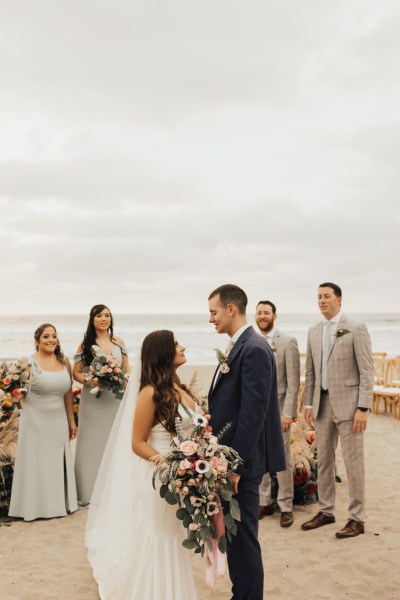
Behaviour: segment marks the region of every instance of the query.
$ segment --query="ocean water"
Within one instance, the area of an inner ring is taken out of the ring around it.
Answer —
[[[188,364],[197,365],[213,365],[216,361],[214,347],[225,349],[229,336],[217,334],[212,325],[208,323],[208,315],[191,314],[173,315],[115,315],[114,317],[114,333],[125,340],[131,359],[135,358],[145,335],[156,329],[169,329],[173,331],[181,344],[185,346]],[[0,358],[5,359],[27,356],[34,352],[33,333],[41,323],[50,322],[56,326],[64,353],[71,358],[80,343],[87,324],[87,315],[21,315],[21,316],[0,316]],[[371,336],[373,351],[387,352],[389,358],[400,354],[400,313],[393,314],[354,314],[349,316],[366,322]],[[310,326],[321,318],[317,313],[313,314],[280,314],[276,324],[280,330],[297,337],[301,353],[306,350],[307,331]]]

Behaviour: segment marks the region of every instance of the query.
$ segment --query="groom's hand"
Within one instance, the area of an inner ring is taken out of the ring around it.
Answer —
[[[233,492],[233,493],[235,496],[238,492],[238,488],[240,477],[240,475],[236,474],[232,474],[228,476],[232,484]]]

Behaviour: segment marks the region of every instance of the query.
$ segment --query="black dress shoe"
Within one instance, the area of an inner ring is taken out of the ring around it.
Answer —
[[[364,524],[355,520],[349,520],[345,526],[340,531],[336,533],[336,537],[341,539],[355,537],[365,532]]]
[[[310,530],[318,528],[325,525],[330,524],[335,522],[335,517],[332,515],[328,515],[321,512],[317,512],[319,513],[312,519],[302,524],[301,527],[304,530]]]
[[[274,505],[272,504],[265,506],[260,506],[259,509],[259,520],[263,519],[266,516],[272,516],[274,513]]]
[[[289,511],[285,512],[282,512],[280,516],[280,526],[284,528],[290,527],[293,523],[294,521],[293,517],[293,513]]]

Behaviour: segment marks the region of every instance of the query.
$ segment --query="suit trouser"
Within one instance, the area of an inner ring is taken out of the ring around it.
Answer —
[[[277,503],[281,512],[292,512],[293,508],[293,497],[294,493],[293,474],[293,469],[291,453],[291,448],[290,439],[291,433],[290,428],[286,431],[282,432],[284,444],[285,458],[286,460],[287,470],[277,473],[278,489]],[[260,487],[260,506],[267,506],[272,503],[271,490],[271,479],[268,473],[263,476],[263,477]]]
[[[237,535],[232,537],[232,541],[227,548],[227,555],[229,571],[232,584],[232,600],[263,600],[264,575],[261,550],[258,538],[258,528],[259,488],[261,477],[249,479],[241,477],[238,488],[238,493],[235,497],[238,501],[241,513],[241,521],[237,523]]]
[[[318,495],[321,512],[332,515],[334,511],[335,497],[335,455],[339,437],[349,486],[349,518],[361,522],[365,522],[365,500],[364,465],[363,432],[353,432],[353,420],[339,421],[333,412],[328,393],[324,392],[321,395],[319,411],[315,423],[317,453],[318,463]]]

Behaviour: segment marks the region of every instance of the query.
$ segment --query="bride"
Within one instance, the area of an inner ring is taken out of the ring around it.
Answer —
[[[89,510],[85,542],[88,549],[88,555],[99,590],[101,600],[197,600],[189,554],[181,545],[185,535],[183,526],[176,516],[176,507],[166,504],[152,484],[152,463],[157,462],[161,454],[169,451],[170,442],[175,433],[175,419],[180,416],[183,429],[190,432],[192,427],[191,413],[196,412],[197,402],[187,387],[181,383],[175,370],[187,361],[183,350],[170,330],[153,331],[144,339],[141,351],[141,368],[137,370],[139,381],[132,377],[114,423],[96,482]]]

